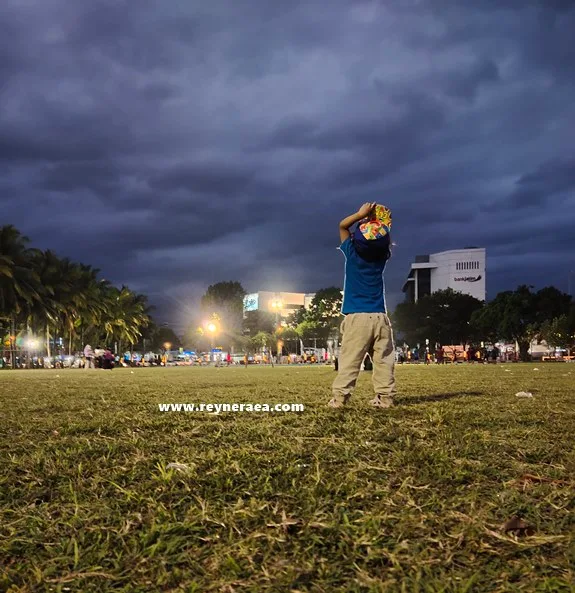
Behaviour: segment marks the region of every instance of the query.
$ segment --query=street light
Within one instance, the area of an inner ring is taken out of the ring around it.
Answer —
[[[32,356],[36,351],[38,348],[39,344],[38,340],[37,340],[33,338],[28,338],[25,343],[25,346],[28,351],[28,359],[27,363],[31,368],[32,364]]]
[[[28,339],[26,343],[27,350],[34,351],[37,349],[38,345],[38,341],[35,339]]]
[[[208,322],[206,326],[207,331],[210,333],[211,339],[211,344],[210,361],[214,361],[215,336],[215,334],[218,330],[218,326],[213,322]]]
[[[283,307],[283,303],[281,299],[275,297],[270,303],[272,310],[274,310],[276,315],[275,322],[276,330],[280,330],[280,313]],[[282,348],[281,340],[278,339],[277,346],[277,350],[278,364],[281,356],[281,346]]]

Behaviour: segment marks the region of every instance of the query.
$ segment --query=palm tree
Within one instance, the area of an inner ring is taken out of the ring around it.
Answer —
[[[35,300],[40,300],[39,287],[39,280],[32,267],[30,262],[33,251],[27,247],[29,239],[22,235],[13,225],[6,225],[0,228],[0,316],[11,318],[19,315],[24,311],[26,303],[30,304]]]
[[[107,296],[107,310],[104,315],[104,322],[103,326],[107,340],[115,340],[118,344],[118,352],[121,352],[123,343],[128,343],[132,348],[142,336],[142,330],[150,324],[151,320],[149,314],[150,310],[146,296],[132,292],[127,286],[122,286],[121,290],[114,287],[109,288]]]
[[[24,236],[12,225],[6,225],[0,228],[0,318],[10,322],[10,335],[14,336],[16,328],[16,322],[26,315],[29,308],[36,302],[41,301],[39,280],[30,263],[31,257],[34,251],[28,248],[29,239]],[[14,367],[14,341],[11,337],[11,360]]]
[[[41,300],[34,302],[29,311],[29,322],[35,329],[40,330],[45,335],[47,356],[51,358],[50,337],[50,328],[57,330],[58,320],[63,311],[60,295],[65,279],[61,276],[61,260],[51,250],[35,252],[31,260],[31,264],[37,275],[41,286]]]
[[[120,350],[123,344],[129,344],[131,348],[142,336],[143,331],[151,324],[150,309],[146,296],[131,291],[126,285],[116,289],[107,281],[98,278],[99,270],[87,265],[74,262],[67,258],[60,258],[52,251],[42,251],[28,248],[28,240],[12,225],[0,227],[0,325],[2,319],[10,321],[10,334],[15,335],[17,321],[46,336],[46,353],[51,356],[50,335],[66,335],[68,339],[68,352],[72,354],[76,339],[80,338],[84,344],[85,337],[97,341],[116,339]]]

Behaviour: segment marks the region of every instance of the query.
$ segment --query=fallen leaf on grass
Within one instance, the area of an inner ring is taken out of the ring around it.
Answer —
[[[489,535],[501,541],[514,544],[515,545],[522,548],[529,548],[564,541],[567,536],[532,536],[524,540],[519,540],[515,537],[508,536],[489,529],[485,529],[485,532]]]
[[[86,572],[82,573],[71,573],[65,576],[59,578],[49,579],[45,581],[52,583],[63,583],[70,582],[77,579],[82,578],[90,578],[99,577],[111,580],[117,580],[120,578],[111,574],[100,572]]]
[[[571,485],[570,482],[563,480],[550,478],[542,476],[538,476],[530,474],[526,474],[521,477],[521,481],[530,481],[543,483],[547,483],[561,485]]]
[[[177,463],[169,463],[166,467],[166,469],[174,469],[178,471],[189,471],[193,468],[185,464]]]

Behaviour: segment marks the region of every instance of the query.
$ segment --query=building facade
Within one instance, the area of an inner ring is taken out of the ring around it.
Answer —
[[[254,311],[258,310],[273,313],[278,313],[280,317],[285,318],[289,317],[294,311],[303,308],[308,309],[316,293],[270,292],[272,291],[259,291],[259,292],[247,294],[244,298],[244,314],[250,311]]]
[[[485,302],[486,296],[486,250],[482,248],[465,248],[465,249],[445,251],[433,254],[416,256],[415,261],[411,265],[410,273],[402,289],[408,301],[415,303],[418,299],[440,290],[451,289],[470,295]]]

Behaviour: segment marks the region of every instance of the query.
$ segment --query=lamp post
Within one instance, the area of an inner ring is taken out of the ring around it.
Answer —
[[[28,367],[31,368],[32,366],[32,361],[33,355],[36,351],[38,347],[38,341],[32,338],[31,338],[26,341],[26,346],[28,353]]]
[[[271,307],[274,312],[275,310],[275,323],[276,331],[280,330],[280,314],[283,307],[283,304],[280,298],[276,298],[271,301]],[[276,347],[277,349],[277,353],[278,363],[280,362],[281,356],[281,340],[278,339]]]
[[[217,325],[213,322],[209,322],[206,327],[206,328],[210,334],[211,338],[210,344],[211,342],[210,361],[213,362],[214,360],[215,336],[215,334],[217,330]]]

